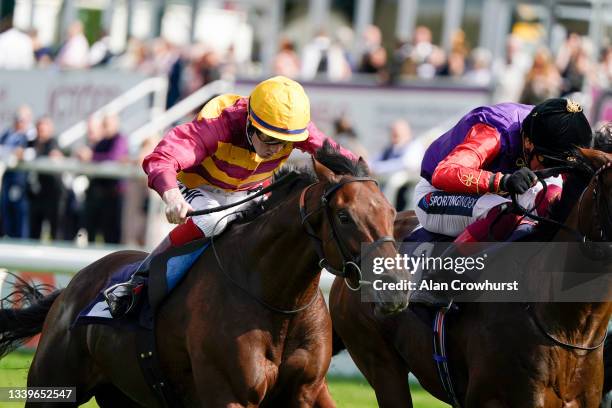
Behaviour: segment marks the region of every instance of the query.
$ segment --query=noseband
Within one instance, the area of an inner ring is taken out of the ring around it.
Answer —
[[[344,185],[355,182],[371,182],[378,184],[376,180],[368,177],[355,177],[351,178],[347,178],[325,190],[320,198],[320,205],[308,213],[305,206],[306,196],[309,190],[318,183],[311,184],[304,189],[301,194],[299,204],[301,222],[312,241],[316,252],[319,258],[319,267],[326,270],[334,275],[344,278],[346,284],[349,289],[355,291],[359,291],[362,285],[371,285],[371,282],[363,279],[362,271],[359,265],[361,259],[365,257],[372,251],[382,244],[388,242],[395,244],[395,239],[391,236],[383,236],[365,246],[363,253],[353,255],[346,245],[346,241],[339,232],[336,222],[334,220],[332,209],[329,204],[335,193],[339,191]],[[308,217],[321,210],[325,210],[327,220],[331,227],[333,240],[338,251],[342,257],[342,266],[340,270],[331,265],[324,254],[323,245],[323,240],[319,238],[309,222]],[[349,280],[351,270],[356,273],[357,281],[357,286],[352,286]]]

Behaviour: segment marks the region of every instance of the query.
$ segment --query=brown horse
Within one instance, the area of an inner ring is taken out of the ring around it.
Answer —
[[[513,407],[519,408],[598,407],[603,381],[603,350],[601,346],[612,311],[612,303],[532,303],[529,309],[523,303],[462,303],[459,311],[449,318],[446,342],[451,376],[458,403],[451,402],[451,398],[442,385],[433,359],[432,326],[419,318],[411,308],[398,315],[382,317],[367,303],[361,303],[358,295],[345,289],[340,282],[334,282],[330,295],[330,308],[334,329],[344,342],[350,354],[375,391],[379,405],[384,408],[413,406],[407,380],[409,372],[413,372],[423,387],[440,400],[464,407],[484,408]],[[612,203],[612,155],[584,148],[580,155],[589,175],[570,174],[565,182],[562,196],[553,213],[554,218],[564,222],[567,228],[550,230],[547,238],[563,242],[575,242],[577,231],[587,241],[609,241],[612,237],[611,207]],[[396,222],[398,238],[416,221],[413,213],[401,213]],[[612,288],[606,286],[605,291],[609,300]],[[567,253],[570,260],[575,253]],[[607,257],[608,270],[611,263]]]
[[[362,243],[370,244],[369,250],[384,257],[397,254],[392,235],[395,212],[368,173],[366,163],[350,161],[326,145],[317,155],[316,173],[291,171],[297,176],[293,182],[277,189],[262,204],[254,205],[222,235],[215,239],[213,250],[206,251],[162,305],[156,318],[156,339],[162,368],[182,406],[227,407],[259,406],[292,407],[334,406],[324,381],[331,357],[331,321],[318,286],[322,264],[351,274],[360,272],[352,267]],[[30,335],[42,329],[42,336],[28,376],[28,386],[76,386],[79,405],[94,397],[102,407],[159,406],[159,402],[145,382],[138,366],[134,334],[103,325],[69,327],[79,312],[96,296],[112,273],[123,265],[143,259],[142,252],[122,251],[103,258],[80,271],[65,289],[24,310],[0,310],[0,339],[5,350],[25,332]],[[408,304],[404,295],[381,306],[386,310],[399,310]],[[358,286],[357,275],[348,277]]]

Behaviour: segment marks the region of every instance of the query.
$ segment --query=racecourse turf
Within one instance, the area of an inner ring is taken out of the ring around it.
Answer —
[[[332,377],[328,379],[330,390],[338,408],[371,408],[377,406],[373,390],[369,386],[362,378],[355,378]],[[0,361],[0,387],[22,387],[26,385],[27,371],[32,359],[33,353],[15,352],[10,354]],[[414,408],[438,408],[449,406],[436,400],[420,387],[411,384]],[[23,403],[14,403],[0,402],[0,408],[18,407],[22,407]],[[93,408],[98,407],[95,401],[91,400],[83,407]]]

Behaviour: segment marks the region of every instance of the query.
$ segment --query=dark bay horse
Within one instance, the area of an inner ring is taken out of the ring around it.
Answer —
[[[215,239],[214,250],[208,249],[162,305],[156,318],[156,339],[162,368],[183,406],[224,407],[289,407],[334,406],[324,381],[331,357],[331,320],[318,286],[323,256],[328,265],[342,271],[359,253],[361,243],[370,244],[370,250],[385,257],[397,254],[392,235],[395,211],[369,176],[364,161],[351,162],[326,144],[317,155],[316,173],[295,170],[296,180],[276,190],[261,204],[254,205],[223,234]],[[123,265],[143,259],[142,252],[122,251],[107,256],[81,270],[65,289],[24,310],[0,310],[0,344],[5,350],[17,341],[18,333],[34,334],[42,328],[42,336],[28,375],[28,386],[77,386],[78,405],[95,396],[101,407],[160,406],[145,382],[138,366],[133,334],[103,325],[69,327],[79,311],[95,297],[111,274]],[[385,303],[388,310],[398,310],[407,305],[406,296]]]
[[[555,303],[532,303],[530,313],[524,303],[464,303],[448,322],[447,344],[450,372],[458,404],[453,403],[442,385],[433,359],[432,326],[419,318],[411,308],[397,315],[386,317],[378,315],[370,304],[361,302],[359,295],[347,290],[340,282],[334,282],[330,295],[330,309],[335,332],[339,335],[357,365],[375,391],[379,406],[389,408],[413,406],[407,380],[410,371],[416,376],[423,387],[437,398],[450,404],[470,408],[562,408],[595,408],[599,406],[603,380],[603,349],[601,345],[612,311],[612,302]],[[612,237],[612,155],[593,150],[583,149],[580,155],[589,175],[568,174],[561,198],[553,212],[554,218],[565,223],[570,229],[553,229],[547,238],[562,242],[576,242],[576,231],[587,240],[609,242]],[[413,213],[399,213],[396,223],[396,237],[399,241],[416,221]],[[605,286],[604,290],[610,300],[612,288]],[[607,257],[607,271],[612,263]],[[571,259],[574,254],[569,252],[566,259]]]

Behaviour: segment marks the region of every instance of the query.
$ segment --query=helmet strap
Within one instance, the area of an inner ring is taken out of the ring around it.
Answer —
[[[250,118],[247,114],[247,118],[245,128],[246,139],[247,139],[249,146],[254,152],[255,149],[253,143],[251,134],[248,131],[249,126],[250,122]]]
[[[533,143],[532,139],[527,136],[526,135],[524,131],[521,132],[522,138],[522,158],[524,162],[524,166],[529,168],[532,159],[535,153],[536,147]],[[533,146],[533,149],[528,153],[526,152],[525,147],[525,140],[526,136],[530,140]]]

